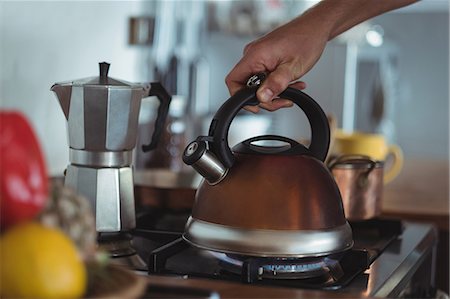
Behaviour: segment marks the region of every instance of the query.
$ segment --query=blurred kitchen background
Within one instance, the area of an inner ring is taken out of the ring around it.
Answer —
[[[66,122],[55,96],[50,90],[52,83],[98,75],[98,62],[105,61],[111,63],[109,76],[133,82],[161,81],[175,98],[171,110],[172,117],[181,121],[171,128],[188,140],[206,131],[212,115],[229,96],[224,81],[225,76],[239,59],[245,45],[273,28],[294,17],[318,1],[303,0],[181,1],[0,1],[0,107],[22,110],[34,125],[44,147],[50,174],[61,175],[68,163]],[[449,149],[449,2],[445,0],[424,0],[411,6],[385,14],[362,24],[330,42],[319,62],[303,79],[309,85],[305,91],[318,101],[327,114],[335,116],[338,126],[349,131],[358,130],[383,133],[391,142],[399,144],[403,149],[406,159],[432,159],[448,163]],[[272,113],[264,112],[257,116],[243,111],[232,124],[230,144],[266,131],[299,139],[308,139],[309,129],[304,116],[296,107]],[[143,103],[140,120],[143,131],[150,130],[156,101],[150,98]],[[143,136],[150,136],[150,132],[143,132]]]
[[[186,142],[200,134],[204,134],[215,111],[229,96],[223,79],[239,59],[246,44],[299,14],[317,2],[312,0],[263,0],[91,1],[0,1],[0,109],[20,109],[34,126],[44,150],[50,175],[60,178],[69,162],[69,155],[65,117],[55,96],[49,89],[54,83],[99,75],[98,63],[104,61],[111,63],[109,76],[135,83],[160,81],[173,96],[168,124],[158,149],[149,155],[135,151],[135,168],[158,167],[177,171],[184,168],[179,157]],[[308,85],[305,91],[320,104],[327,114],[335,118],[338,127],[348,131],[355,130],[380,133],[403,149],[405,161],[401,175],[385,187],[383,201],[383,215],[418,221],[430,221],[438,225],[440,242],[438,250],[438,286],[448,292],[449,188],[449,0],[423,0],[412,5],[383,15],[359,25],[330,42],[318,63],[303,79]],[[229,139],[231,145],[246,138],[266,133],[271,133],[308,141],[310,133],[306,118],[297,107],[272,113],[264,112],[257,115],[242,111],[232,123]],[[139,143],[149,143],[158,101],[148,97],[141,105]]]

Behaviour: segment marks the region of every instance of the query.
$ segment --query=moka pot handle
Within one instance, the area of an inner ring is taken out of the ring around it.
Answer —
[[[144,97],[152,96],[156,96],[160,103],[157,113],[157,117],[155,121],[154,130],[151,139],[150,143],[146,145],[142,145],[142,151],[146,152],[150,151],[156,148],[158,142],[161,136],[168,113],[171,100],[171,96],[162,85],[161,83],[157,82],[153,82],[148,84],[145,89],[146,95],[145,93]]]

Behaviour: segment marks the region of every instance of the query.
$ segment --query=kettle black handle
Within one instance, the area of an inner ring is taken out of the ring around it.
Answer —
[[[227,100],[219,109],[216,113],[211,123],[209,131],[209,136],[213,138],[210,144],[210,149],[224,165],[225,167],[230,168],[234,162],[234,156],[228,144],[228,133],[232,121],[242,107],[249,105],[258,105],[259,103],[256,97],[256,92],[258,87],[250,87],[241,90]],[[311,97],[299,90],[289,87],[278,96],[281,98],[291,100],[305,113],[311,126],[311,142],[307,151],[308,154],[322,161],[326,158],[330,141],[330,131],[328,121],[324,112],[321,108]]]
[[[159,140],[162,132],[164,128],[164,126],[168,113],[171,100],[171,96],[162,85],[161,83],[157,82],[150,83],[150,87],[146,96],[156,96],[160,102],[157,113],[157,117],[155,121],[154,129],[150,143],[147,145],[142,145],[142,150],[145,152],[155,149]]]

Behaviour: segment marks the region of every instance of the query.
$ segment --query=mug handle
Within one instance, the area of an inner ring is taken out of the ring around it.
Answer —
[[[392,156],[393,159],[393,163],[389,169],[385,170],[384,177],[384,184],[386,184],[390,182],[399,175],[400,172],[403,166],[403,153],[401,149],[398,145],[394,144],[390,145],[388,149],[388,153],[387,157]]]

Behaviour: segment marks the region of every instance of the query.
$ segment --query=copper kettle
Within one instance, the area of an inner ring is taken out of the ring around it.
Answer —
[[[248,139],[230,149],[227,138],[231,122],[241,108],[247,105],[257,105],[256,93],[257,87],[249,87],[238,92],[224,103],[216,113],[211,123],[208,136],[200,136],[186,147],[183,157],[184,162],[199,172],[204,178],[197,191],[191,217],[188,221],[183,235],[184,239],[196,246],[210,250],[254,256],[289,257],[306,257],[327,255],[344,251],[351,248],[353,244],[351,229],[345,218],[339,190],[330,172],[323,163],[328,151],[330,136],[329,125],[325,114],[318,104],[306,94],[293,88],[287,88],[279,97],[292,101],[304,111],[311,125],[311,144],[307,147],[289,138],[271,135],[261,136]],[[285,143],[282,146],[261,146],[254,143],[262,140],[274,140]]]

